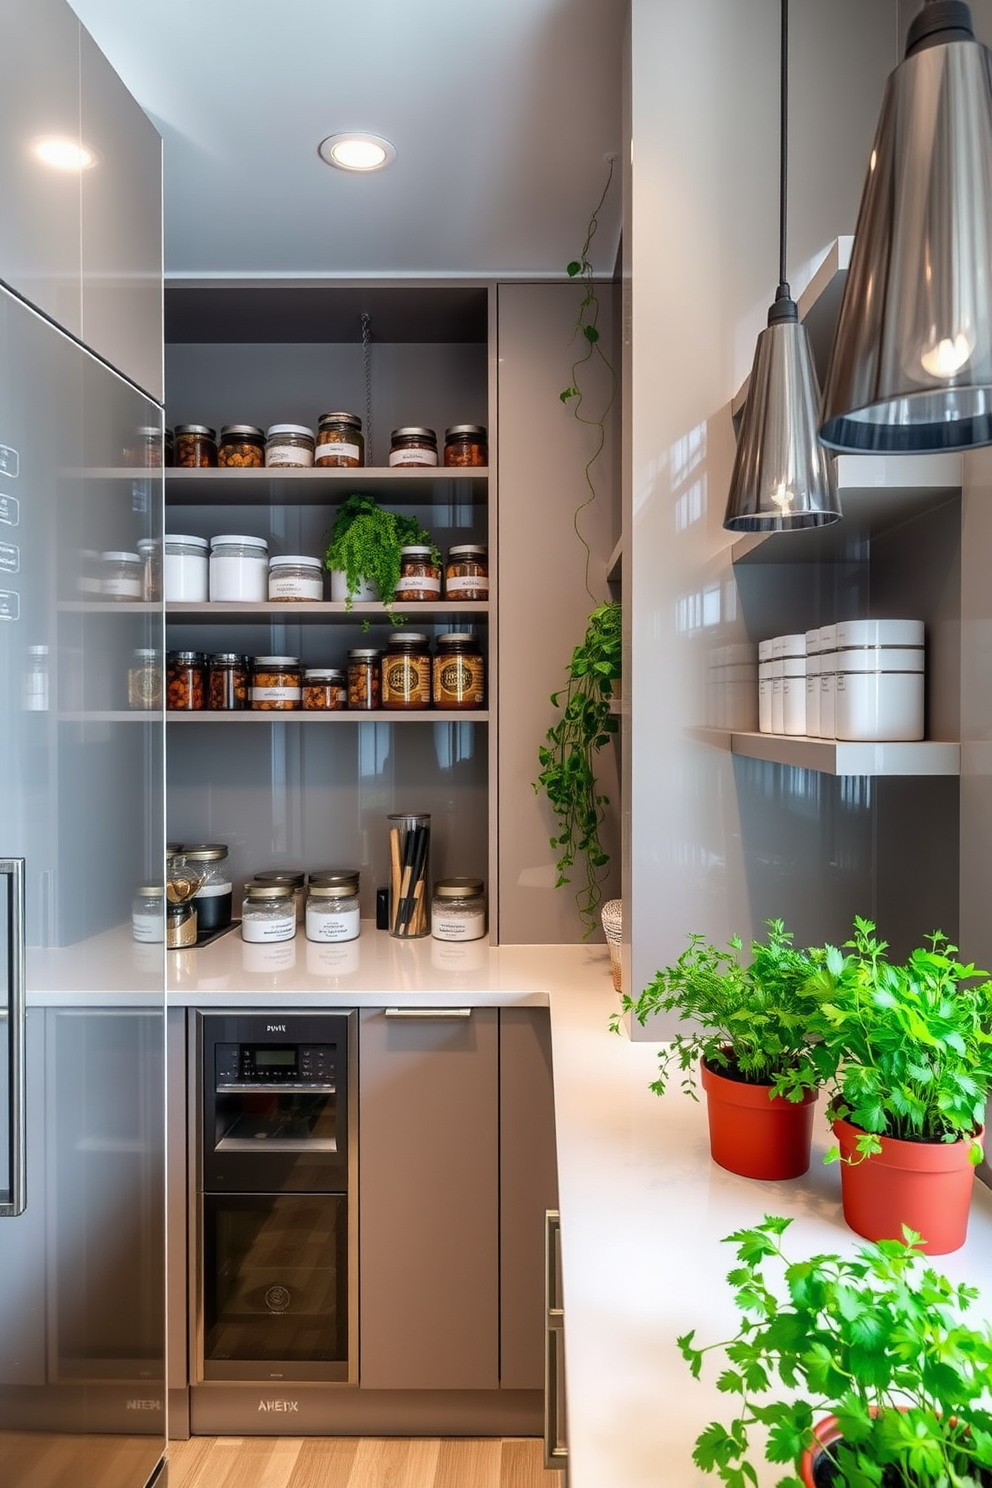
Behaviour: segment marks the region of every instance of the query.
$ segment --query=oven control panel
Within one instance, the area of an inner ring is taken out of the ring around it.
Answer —
[[[337,1048],[334,1044],[282,1043],[218,1043],[215,1047],[215,1065],[216,1087],[218,1092],[256,1088],[333,1092],[335,1084]]]

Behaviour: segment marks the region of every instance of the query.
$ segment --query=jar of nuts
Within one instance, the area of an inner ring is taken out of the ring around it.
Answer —
[[[242,711],[248,708],[248,670],[246,660],[242,655],[234,653],[215,653],[208,658],[208,671],[207,706],[211,711]]]
[[[220,468],[261,468],[265,462],[265,433],[263,429],[249,425],[234,424],[221,427],[217,461]]]
[[[441,573],[439,564],[435,562],[430,545],[408,545],[401,548],[401,560],[400,577],[394,596],[395,600],[407,602],[427,601],[441,598]]]
[[[177,651],[168,653],[166,679],[166,707],[170,710],[203,710],[205,706],[205,656],[197,651]]]
[[[181,468],[212,468],[217,466],[216,430],[207,426],[190,424],[175,426],[176,465]]]
[[[347,688],[344,670],[335,668],[307,668],[303,676],[302,706],[305,711],[339,711],[347,708]]]
[[[380,670],[381,652],[376,649],[357,648],[349,651],[347,673],[347,704],[349,709],[370,711],[380,708]]]
[[[487,431],[484,426],[469,424],[449,426],[445,431],[444,465],[450,467],[485,467],[488,461]]]
[[[299,658],[276,656],[260,656],[253,659],[250,692],[250,705],[252,710],[273,711],[299,710],[301,706],[302,684],[302,672]]]
[[[382,661],[381,674],[381,699],[383,709],[425,709],[431,706],[431,657],[426,634],[411,632],[395,632],[391,636]]]
[[[399,466],[438,466],[437,437],[435,431],[426,427],[408,426],[392,430],[389,463],[390,467]]]
[[[450,547],[445,572],[445,589],[446,597],[453,600],[476,601],[486,601],[489,596],[488,558],[485,545],[469,544],[460,544]]]
[[[484,665],[477,636],[471,632],[453,632],[438,634],[433,665],[433,702],[436,707],[447,709],[476,709],[483,707],[485,691]]]
[[[361,417],[340,411],[320,415],[314,465],[325,468],[362,466],[365,462],[364,440]]]

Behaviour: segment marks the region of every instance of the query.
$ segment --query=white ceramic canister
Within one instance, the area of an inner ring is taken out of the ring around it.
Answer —
[[[335,602],[344,602],[348,600],[347,574],[342,570],[330,570],[330,586],[331,600]],[[356,592],[350,596],[353,602],[369,602],[378,601],[379,597],[378,587],[375,583],[363,579],[360,583]]]
[[[821,674],[819,720],[819,738],[835,739],[834,693],[836,668],[836,624],[820,627],[820,670]]]
[[[773,663],[770,660],[759,662],[758,671],[758,724],[759,732],[768,734],[772,732],[772,671]]]
[[[806,671],[807,661],[805,657],[791,656],[782,661],[783,673],[782,694],[783,708],[783,734],[792,737],[803,737],[806,733]]]
[[[882,647],[923,647],[925,642],[925,628],[923,620],[854,620],[839,622],[835,628],[836,634],[835,643],[838,650],[861,646]]]
[[[822,656],[817,652],[806,657],[806,737],[817,738],[820,734],[820,697]]]
[[[859,648],[838,653],[838,667],[836,679],[836,738],[848,741],[882,742],[924,739],[925,694],[924,653],[923,648],[883,648]]]
[[[266,539],[244,534],[223,534],[211,538],[209,565],[209,592],[211,601],[232,602],[265,602],[268,597],[268,545]]]
[[[206,602],[208,598],[208,540],[196,536],[180,534],[165,534],[164,541],[163,577],[164,598],[166,602]]]
[[[805,657],[807,653],[806,633],[794,633],[781,636],[777,638],[779,648],[777,655],[783,658]]]
[[[758,659],[759,663],[770,661],[774,658],[774,638],[769,638],[758,642]]]
[[[769,663],[772,687],[771,706],[771,733],[779,735],[784,734],[784,664],[782,660],[777,659]]]

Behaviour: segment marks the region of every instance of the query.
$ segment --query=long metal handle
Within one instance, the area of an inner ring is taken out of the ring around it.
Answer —
[[[562,1444],[558,1412],[560,1388],[559,1371],[559,1348],[563,1337],[564,1313],[561,1302],[558,1256],[560,1229],[560,1216],[557,1210],[547,1210],[546,1215],[545,1244],[545,1300],[546,1322],[545,1347],[544,1436],[544,1465],[547,1470],[564,1467],[568,1459],[567,1447]]]
[[[472,1007],[454,1007],[450,1008],[434,1007],[387,1007],[384,1012],[386,1018],[427,1019],[450,1018],[467,1019],[472,1017]]]
[[[24,858],[0,859],[0,875],[9,878],[7,942],[7,1010],[9,1173],[9,1201],[0,1200],[0,1217],[16,1217],[24,1212],[26,1205],[26,1119],[25,1042],[26,1020],[25,965]]]

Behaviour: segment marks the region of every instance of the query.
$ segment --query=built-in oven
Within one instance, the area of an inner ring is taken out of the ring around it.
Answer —
[[[355,1020],[351,1013],[280,1013],[201,1013],[196,1021],[199,1104],[195,1250],[194,1383],[300,1381],[347,1383],[357,1380],[355,1112],[351,1078]]]

